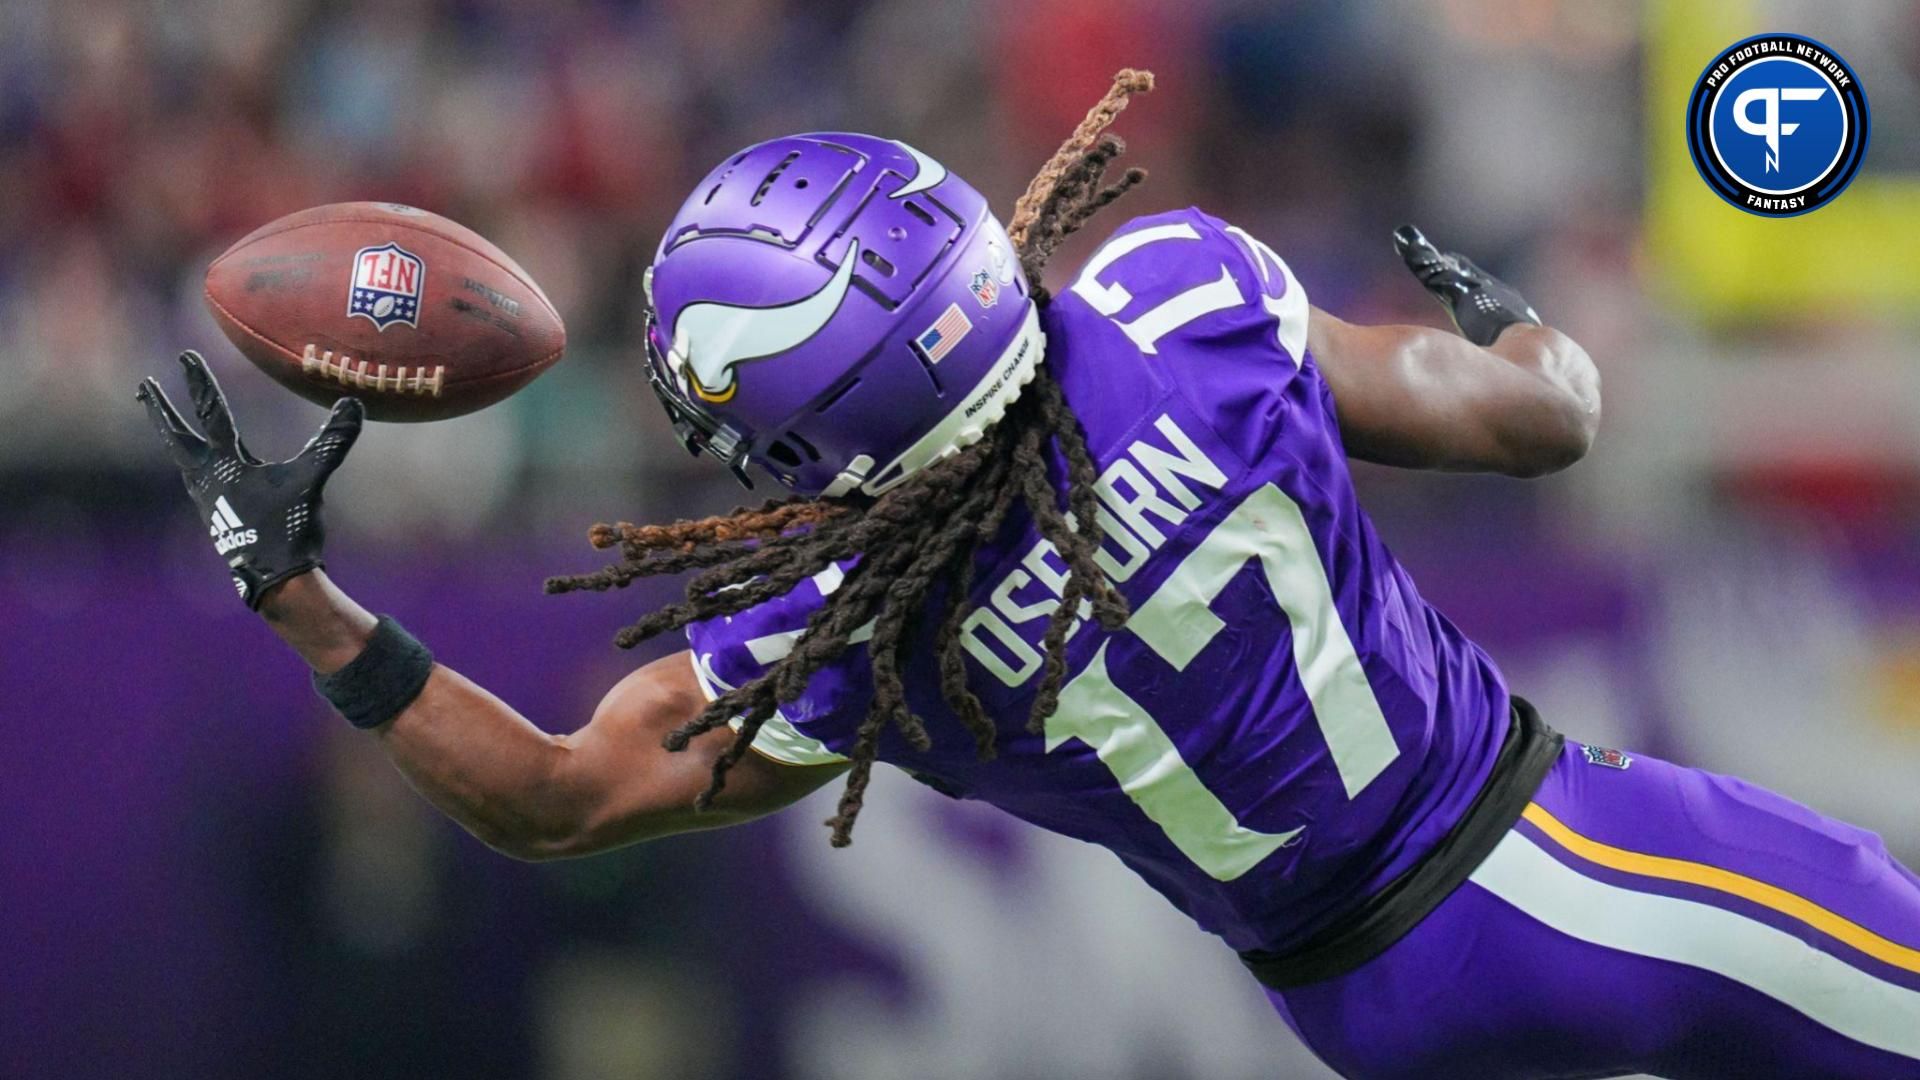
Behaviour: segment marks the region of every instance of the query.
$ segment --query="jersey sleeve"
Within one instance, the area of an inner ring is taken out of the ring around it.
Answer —
[[[843,569],[835,565],[797,586],[791,593],[736,614],[689,624],[686,629],[695,675],[709,701],[766,673],[791,651],[811,615],[840,584]],[[836,719],[864,706],[857,701],[861,684],[847,658],[859,650],[851,649],[836,663],[818,671],[798,700],[786,704],[762,725],[751,748],[769,759],[788,765],[824,765],[845,762],[847,757],[829,747],[825,732]],[[736,731],[742,726],[739,717],[729,722]]]
[[[1084,264],[1069,289],[1074,296],[1108,319],[1145,355],[1169,358],[1186,350],[1228,351],[1251,363],[1283,363],[1298,371],[1306,359],[1310,308],[1304,288],[1274,249],[1242,228],[1192,208],[1132,220],[1115,232]]]
[[[1111,341],[1115,330],[1140,352],[1149,371],[1173,386],[1245,461],[1256,461],[1286,440],[1338,440],[1333,401],[1307,348],[1311,311],[1306,291],[1279,253],[1247,230],[1191,208],[1133,220],[1110,237],[1078,273],[1068,292],[1105,319],[1076,321],[1096,337]]]
[[[1252,301],[1270,320],[1273,341],[1282,357],[1298,370],[1306,361],[1310,306],[1306,292],[1284,260],[1269,246],[1242,228],[1199,214],[1210,225],[1229,241],[1236,253],[1243,257]]]

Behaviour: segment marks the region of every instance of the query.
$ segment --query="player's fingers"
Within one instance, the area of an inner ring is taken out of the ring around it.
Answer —
[[[1409,267],[1417,272],[1422,265],[1438,260],[1438,252],[1417,227],[1407,224],[1394,229],[1393,238],[1395,249]]]
[[[155,380],[150,377],[140,383],[135,393],[178,467],[187,468],[195,465],[207,446],[206,442],[188,426]]]
[[[164,437],[183,442],[197,442],[202,441],[179,413],[155,378],[148,377],[140,381],[136,391],[136,399],[142,402],[151,418]]]
[[[365,405],[357,398],[341,398],[333,405],[329,418],[303,450],[301,457],[310,457],[315,464],[319,478],[324,479],[337,468],[359,437],[365,418]]]
[[[1395,245],[1408,269],[1431,289],[1443,286],[1446,274],[1455,268],[1452,262],[1442,253],[1417,229],[1410,226],[1405,226],[1395,234]]]
[[[1444,302],[1457,302],[1472,288],[1463,271],[1463,258],[1440,252],[1417,227],[1404,225],[1394,231],[1394,243],[1406,266],[1429,290],[1442,298]]]
[[[1460,271],[1466,277],[1479,281],[1487,281],[1492,277],[1466,256],[1457,252],[1448,253],[1447,257]]]
[[[195,411],[208,440],[215,448],[230,450],[246,462],[257,463],[242,445],[226,398],[210,368],[202,356],[195,351],[187,350],[178,358],[185,371]]]

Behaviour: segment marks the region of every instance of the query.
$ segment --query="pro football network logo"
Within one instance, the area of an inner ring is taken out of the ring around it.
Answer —
[[[380,246],[361,249],[355,256],[350,291],[348,315],[368,318],[381,331],[398,322],[418,328],[418,315],[424,284],[424,260],[392,242]]]
[[[1791,217],[1817,209],[1836,198],[1854,178],[1868,148],[1870,122],[1867,101],[1854,71],[1826,45],[1799,34],[1773,33],[1745,39],[1725,49],[1706,66],[1688,102],[1687,135],[1691,158],[1703,178],[1719,197],[1744,211],[1766,217]]]

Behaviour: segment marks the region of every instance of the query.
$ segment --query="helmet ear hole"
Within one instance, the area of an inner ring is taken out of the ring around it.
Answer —
[[[771,441],[766,448],[766,456],[777,463],[790,469],[799,468],[805,463],[801,456],[803,452],[807,461],[817,462],[821,460],[821,455],[815,446],[798,434],[790,431],[782,438]]]
[[[821,461],[821,455],[814,445],[796,432],[789,431],[785,437],[798,447],[811,461]]]
[[[776,440],[768,444],[766,452],[767,456],[774,461],[788,468],[798,468],[801,464],[801,457],[786,441]]]

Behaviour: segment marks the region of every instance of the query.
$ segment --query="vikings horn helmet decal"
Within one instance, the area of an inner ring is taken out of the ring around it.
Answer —
[[[720,404],[731,399],[737,388],[733,368],[740,363],[789,351],[813,337],[831,320],[847,293],[860,251],[857,238],[831,279],[818,292],[789,304],[766,308],[743,307],[714,302],[696,302],[682,309],[674,323],[672,357],[685,366],[692,391],[703,400]]]
[[[891,194],[891,198],[900,199],[912,194],[933,188],[946,179],[948,170],[943,165],[906,143],[900,142],[898,146],[912,158],[918,167],[915,175]]]

